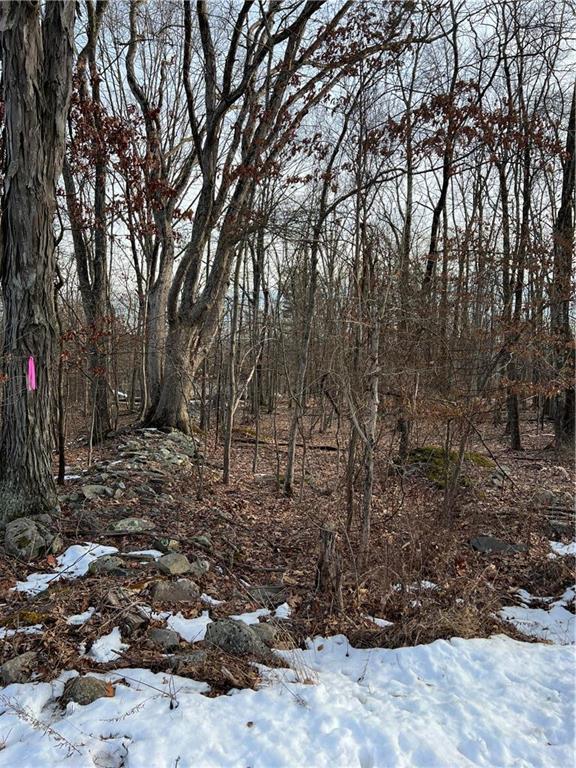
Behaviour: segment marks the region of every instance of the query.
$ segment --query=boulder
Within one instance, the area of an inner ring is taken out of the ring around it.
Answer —
[[[89,484],[82,486],[81,491],[85,499],[90,500],[94,500],[101,497],[106,497],[111,498],[114,494],[114,490],[108,486],[96,484]]]
[[[192,652],[177,654],[167,660],[167,668],[172,672],[180,675],[195,671],[205,663],[208,657],[207,651],[203,650],[192,651]]]
[[[274,608],[286,601],[287,595],[285,585],[270,585],[251,586],[247,588],[247,592],[252,599],[261,605],[270,608]]]
[[[260,657],[269,657],[271,652],[259,635],[251,626],[241,621],[232,619],[222,619],[208,624],[205,639],[207,643],[219,648],[227,653],[240,656],[249,655]]]
[[[267,646],[271,648],[276,643],[278,635],[277,629],[270,623],[258,623],[250,625],[251,628]]]
[[[208,561],[200,558],[196,558],[194,562],[191,564],[190,569],[192,575],[197,578],[200,578],[206,574],[210,569],[210,565]]]
[[[42,554],[51,553],[54,546],[56,551],[60,551],[62,544],[62,538],[50,531],[46,524],[39,519],[35,519],[28,517],[22,517],[11,521],[7,524],[5,532],[5,547],[7,554],[28,560],[36,558]]]
[[[98,558],[91,563],[88,568],[88,572],[91,574],[108,574],[118,576],[122,576],[128,573],[124,562],[120,557],[113,555],[105,555]]]
[[[5,686],[13,683],[24,683],[30,680],[32,674],[37,661],[37,653],[33,651],[29,651],[13,658],[4,663],[0,668],[0,678]]]
[[[559,491],[556,496],[556,501],[555,506],[564,507],[573,511],[575,510],[575,498],[572,492],[566,491]]]
[[[129,517],[116,521],[110,525],[110,529],[115,532],[122,533],[138,533],[152,530],[155,526],[153,522],[144,518]]]
[[[157,581],[152,585],[151,596],[153,602],[168,603],[180,603],[195,602],[199,597],[200,591],[197,585],[192,581],[188,579],[180,579],[174,582],[162,581]]]
[[[191,565],[187,557],[180,553],[172,552],[174,553],[167,554],[158,559],[157,566],[160,571],[168,575],[182,575],[191,572]]]
[[[66,683],[64,689],[61,699],[61,703],[65,706],[70,702],[75,702],[81,705],[86,705],[90,704],[99,698],[108,697],[113,697],[115,694],[115,687],[109,682],[88,676],[73,678]]]
[[[473,549],[481,553],[488,554],[494,553],[509,554],[523,553],[528,551],[528,546],[520,544],[511,544],[505,541],[492,536],[479,536],[470,540],[470,544]]]
[[[533,501],[536,506],[547,507],[556,506],[556,497],[555,493],[550,490],[546,489],[540,489],[533,495]]]
[[[204,549],[209,552],[211,552],[213,547],[211,537],[208,535],[198,535],[191,538],[191,543]]]
[[[150,628],[147,633],[147,638],[155,645],[165,651],[172,651],[178,648],[180,643],[180,637],[176,631],[164,628]]]

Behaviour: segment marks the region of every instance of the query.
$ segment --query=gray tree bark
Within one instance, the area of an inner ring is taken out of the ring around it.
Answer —
[[[0,439],[0,520],[6,521],[30,514],[58,511],[58,502],[51,464],[51,434],[50,430],[51,382],[57,350],[54,298],[55,259],[52,224],[56,206],[55,185],[61,173],[65,147],[66,120],[71,90],[75,2],[68,0],[47,3],[42,11],[41,2],[11,2],[0,3],[0,43],[3,63],[5,114],[5,177],[2,210],[2,239],[0,274],[5,310],[3,359],[7,378],[2,391],[2,429]],[[34,356],[37,375],[37,390],[28,392],[26,388],[26,369],[29,356]]]

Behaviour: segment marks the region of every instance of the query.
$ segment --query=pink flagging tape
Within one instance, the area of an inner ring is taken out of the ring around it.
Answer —
[[[28,360],[27,381],[27,390],[32,391],[36,390],[36,373],[34,357],[30,356]]]

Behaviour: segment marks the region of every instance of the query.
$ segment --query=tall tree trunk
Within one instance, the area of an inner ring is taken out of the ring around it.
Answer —
[[[243,259],[241,252],[237,256],[237,262],[234,276],[233,299],[230,329],[230,341],[228,359],[227,394],[226,421],[224,435],[223,470],[223,481],[225,485],[229,484],[233,428],[236,403],[236,358],[240,278],[240,271]]]
[[[552,331],[555,337],[555,368],[560,379],[567,382],[564,391],[555,396],[555,440],[558,447],[563,443],[573,442],[575,435],[575,391],[574,382],[576,353],[570,319],[572,264],[574,249],[574,208],[576,161],[576,84],[573,90],[566,140],[566,150],[563,169],[562,197],[553,232],[554,242],[554,265],[553,282],[551,288],[551,319]]]
[[[40,2],[5,2],[0,5],[0,20],[5,106],[5,176],[2,214],[2,253],[0,273],[5,309],[4,349],[6,381],[3,394],[0,446],[0,513],[4,521],[31,514],[58,511],[58,502],[51,464],[50,410],[51,402],[51,381],[57,353],[54,295],[55,260],[52,224],[56,206],[55,187],[61,172],[65,147],[66,119],[71,90],[75,1],[47,3],[43,17]],[[27,392],[25,372],[29,356],[34,357],[38,389]]]

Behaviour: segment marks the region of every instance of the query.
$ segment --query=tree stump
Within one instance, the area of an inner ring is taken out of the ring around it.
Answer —
[[[332,596],[337,610],[342,610],[341,571],[341,565],[340,554],[338,548],[338,533],[331,527],[326,527],[321,529],[320,536],[320,553],[317,567],[316,584],[317,591],[324,594]]]

